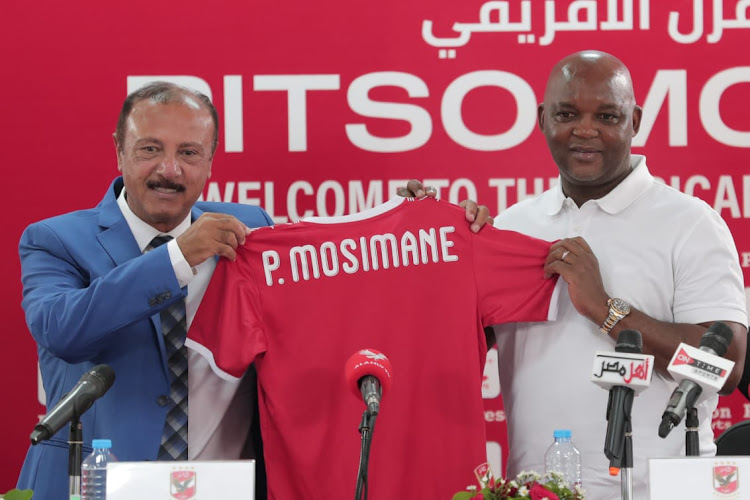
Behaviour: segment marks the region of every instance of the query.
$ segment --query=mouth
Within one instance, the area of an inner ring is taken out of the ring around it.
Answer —
[[[152,181],[147,183],[147,187],[158,192],[162,194],[175,194],[180,193],[185,191],[185,186],[178,184],[166,181]]]
[[[597,157],[601,154],[601,150],[592,147],[584,146],[571,146],[569,150],[572,156],[580,160],[588,161],[592,160]]]

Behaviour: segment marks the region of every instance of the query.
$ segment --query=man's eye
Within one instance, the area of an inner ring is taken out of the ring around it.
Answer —
[[[561,111],[556,114],[558,118],[567,119],[568,119],[574,116],[575,115],[571,112],[567,111]]]
[[[141,148],[141,151],[145,153],[154,153],[158,151],[158,149],[154,146],[145,146]]]
[[[604,113],[600,115],[602,119],[603,119],[606,121],[615,121],[618,119],[618,115],[613,114],[609,113]]]
[[[188,156],[195,156],[198,154],[197,151],[193,150],[183,150],[182,154]]]

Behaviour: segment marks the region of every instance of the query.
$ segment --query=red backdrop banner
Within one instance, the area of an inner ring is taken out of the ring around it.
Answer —
[[[204,199],[260,204],[280,223],[303,216],[347,214],[387,200],[406,179],[418,177],[439,188],[439,195],[454,202],[473,197],[495,213],[550,186],[557,173],[535,120],[548,72],[558,59],[576,50],[596,48],[618,55],[631,68],[637,100],[644,108],[643,122],[633,152],[646,154],[651,172],[673,187],[706,200],[725,218],[735,238],[747,284],[750,265],[750,118],[748,100],[750,93],[750,8],[746,1],[521,0],[474,2],[423,1],[213,2],[61,2],[12,0],[4,5],[0,23],[4,68],[2,85],[5,102],[1,132],[8,185],[2,200],[6,235],[0,259],[6,284],[2,291],[6,351],[0,368],[6,434],[0,464],[0,492],[14,485],[31,431],[43,409],[37,376],[35,346],[23,319],[17,243],[24,227],[36,220],[96,204],[117,172],[112,138],[118,111],[126,93],[147,80],[169,78],[211,94],[223,122],[219,148]],[[497,467],[505,454],[505,418],[492,370],[488,369],[486,419],[492,442],[487,447]],[[750,407],[736,395],[722,400],[714,422],[717,432],[750,415]]]

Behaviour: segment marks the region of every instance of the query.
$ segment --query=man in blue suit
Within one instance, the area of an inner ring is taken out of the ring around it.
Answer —
[[[164,459],[165,419],[176,404],[170,394],[172,378],[159,314],[177,302],[184,300],[188,327],[219,257],[234,259],[237,246],[244,243],[248,228],[273,224],[263,209],[245,205],[197,202],[210,173],[218,136],[218,114],[208,98],[191,90],[162,82],[151,84],[129,95],[123,106],[114,136],[120,176],[115,179],[98,206],[37,222],[26,229],[20,241],[24,308],[29,329],[36,342],[49,410],[95,365],[104,363],[112,367],[117,377],[112,388],[83,415],[84,454],[89,452],[92,438],[111,438],[115,455],[121,460],[134,461]],[[247,377],[234,386],[213,375],[204,358],[188,353],[188,421],[190,425],[184,459],[232,459],[252,457],[247,446],[255,392],[254,380]],[[68,497],[68,428],[61,429],[53,438],[29,449],[17,486],[34,489],[34,500],[57,500]],[[154,236],[172,236],[169,242],[152,249]]]

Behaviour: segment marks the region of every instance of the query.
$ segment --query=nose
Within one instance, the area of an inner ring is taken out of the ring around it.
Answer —
[[[580,119],[575,125],[573,130],[573,134],[581,138],[595,138],[598,134],[598,130],[595,125],[593,117],[583,115]]]
[[[157,168],[156,173],[161,175],[167,178],[172,178],[180,176],[182,172],[179,163],[175,157],[167,157],[161,162]]]

